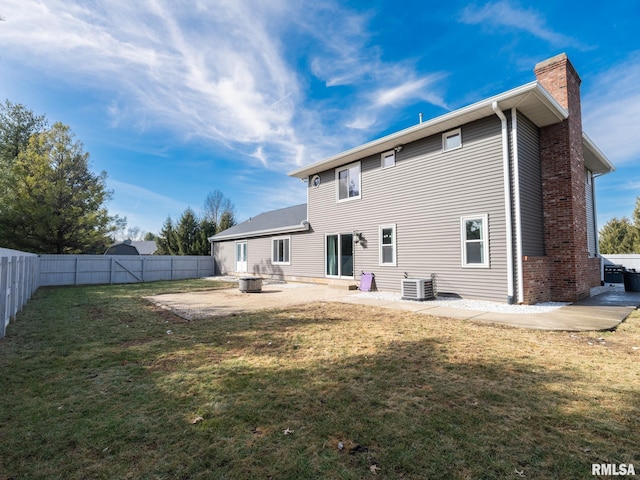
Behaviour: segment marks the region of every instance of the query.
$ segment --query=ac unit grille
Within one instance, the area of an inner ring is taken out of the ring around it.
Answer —
[[[436,294],[433,277],[432,279],[403,279],[401,284],[402,290],[402,299],[409,300],[414,300],[421,301],[435,299]]]

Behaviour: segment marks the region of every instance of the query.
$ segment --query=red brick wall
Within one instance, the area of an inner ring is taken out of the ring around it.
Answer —
[[[562,54],[537,65],[535,71],[538,81],[569,113],[568,118],[558,124],[545,127],[540,130],[540,149],[542,172],[543,201],[546,254],[548,258],[548,285],[550,301],[573,301],[588,296],[590,288],[600,284],[599,263],[588,257],[585,179],[582,143],[582,131],[580,97],[580,78],[566,56]],[[529,288],[524,281],[525,289]]]
[[[522,261],[523,269],[523,282],[524,304],[532,304],[551,301],[551,292],[549,286],[549,257],[545,256],[539,256],[533,257],[529,256],[525,256]]]

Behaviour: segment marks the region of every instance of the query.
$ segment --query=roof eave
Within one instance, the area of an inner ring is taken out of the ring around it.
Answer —
[[[297,225],[287,226],[281,227],[250,232],[241,232],[233,234],[225,235],[221,233],[208,238],[209,243],[247,238],[249,238],[281,234],[305,231],[309,230],[309,224],[306,220]]]
[[[593,173],[599,175],[610,173],[616,170],[615,166],[595,144],[588,136],[587,134],[583,132],[583,150],[585,166],[587,168]]]
[[[535,81],[465,107],[458,109],[435,118],[330,157],[290,172],[289,176],[304,179],[310,175],[346,164],[376,153],[381,153],[392,149],[397,146],[402,145],[442,132],[452,129],[469,122],[495,114],[491,106],[496,102],[501,109],[506,110],[515,107],[521,110],[538,126],[544,126],[559,122],[567,118],[569,113],[537,82]]]

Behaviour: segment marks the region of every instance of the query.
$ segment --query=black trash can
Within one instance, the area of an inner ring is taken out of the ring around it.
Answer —
[[[640,273],[636,272],[634,268],[631,270],[626,270],[623,272],[624,282],[625,291],[632,292],[640,292]]]

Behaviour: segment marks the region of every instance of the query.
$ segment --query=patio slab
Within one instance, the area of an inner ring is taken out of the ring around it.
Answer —
[[[371,298],[360,295],[358,291],[339,290],[324,285],[296,283],[264,284],[262,293],[242,293],[237,288],[187,293],[158,295],[146,298],[155,304],[168,309],[188,320],[240,314],[258,310],[279,308],[319,301],[364,305],[469,321],[498,324],[521,328],[549,330],[574,331],[593,331],[613,329],[623,321],[640,305],[640,293],[627,292],[619,288],[608,288],[602,293],[585,300],[541,313],[507,313],[499,311],[474,310],[452,306],[433,303],[428,301],[420,302]]]

